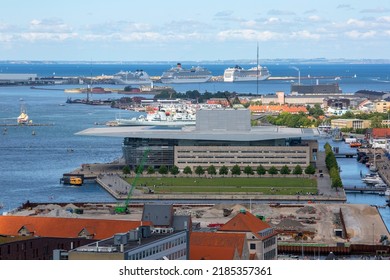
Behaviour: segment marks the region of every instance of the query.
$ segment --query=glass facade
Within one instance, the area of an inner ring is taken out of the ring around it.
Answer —
[[[140,165],[144,152],[148,148],[150,149],[149,153],[144,165],[147,166],[151,166],[155,168],[158,168],[163,165],[168,166],[172,166],[174,162],[174,148],[177,144],[177,140],[171,139],[159,139],[137,138],[125,138],[122,146],[123,154],[126,164],[133,168]]]

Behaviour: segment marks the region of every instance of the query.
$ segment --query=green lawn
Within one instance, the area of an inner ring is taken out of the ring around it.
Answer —
[[[141,177],[137,179],[136,184],[138,188],[145,186],[155,191],[155,193],[213,193],[257,193],[279,195],[294,195],[298,193],[306,194],[307,193],[317,193],[317,184],[316,179],[283,177],[260,177],[256,178],[244,177],[220,177],[216,178],[192,177],[157,177]],[[134,178],[128,178],[127,180],[130,184],[134,182]]]

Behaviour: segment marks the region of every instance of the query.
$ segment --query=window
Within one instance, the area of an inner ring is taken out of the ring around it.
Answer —
[[[256,250],[256,244],[255,243],[251,243],[250,246],[250,250]]]

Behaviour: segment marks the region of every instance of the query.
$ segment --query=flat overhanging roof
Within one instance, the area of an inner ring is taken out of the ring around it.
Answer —
[[[91,128],[76,133],[76,135],[114,137],[147,138],[151,139],[200,140],[231,141],[256,141],[280,139],[293,138],[312,139],[319,136],[319,132],[317,128],[291,128],[271,126],[259,127],[254,127],[247,131],[241,131],[213,130],[203,131],[205,130],[196,130],[195,127],[183,127],[182,129],[162,128],[147,126],[119,126],[117,127]]]

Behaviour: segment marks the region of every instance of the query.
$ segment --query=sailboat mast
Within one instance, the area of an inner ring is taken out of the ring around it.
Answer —
[[[257,42],[257,65],[256,69],[257,67],[256,83],[256,94],[258,94],[258,90],[259,74],[259,47]]]

